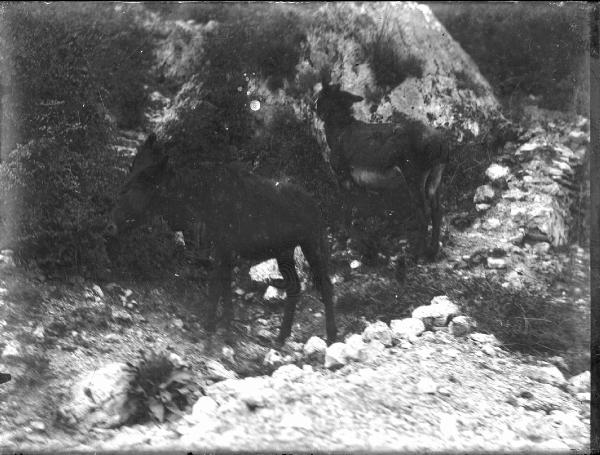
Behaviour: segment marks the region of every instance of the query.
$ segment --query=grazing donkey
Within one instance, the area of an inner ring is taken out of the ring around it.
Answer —
[[[343,182],[352,181],[359,186],[369,189],[379,190],[383,189],[398,190],[404,186],[409,192],[412,202],[416,207],[419,229],[418,254],[424,252],[432,260],[439,250],[440,225],[442,216],[440,202],[440,186],[444,169],[449,160],[449,149],[442,132],[415,120],[407,120],[402,123],[370,124],[355,119],[352,115],[352,105],[363,100],[363,97],[341,90],[339,84],[324,83],[316,101],[316,113],[324,121],[326,138],[332,153],[332,166]],[[432,233],[430,246],[425,247],[428,225],[427,216],[431,217]]]
[[[333,289],[328,273],[329,255],[324,226],[319,209],[311,197],[299,187],[291,184],[271,181],[254,175],[234,165],[205,164],[196,169],[175,172],[168,163],[168,158],[159,147],[155,135],[151,134],[140,148],[127,179],[111,213],[111,219],[106,229],[108,236],[114,237],[120,232],[134,227],[152,214],[162,214],[173,229],[181,230],[186,225],[202,222],[214,250],[215,266],[209,281],[209,303],[206,325],[209,331],[215,331],[218,301],[222,298],[224,306],[223,315],[226,325],[234,318],[231,297],[231,274],[236,256],[257,261],[276,258],[283,279],[271,280],[270,284],[288,292],[278,340],[281,344],[291,333],[293,318],[301,287],[294,260],[294,248],[300,246],[312,270],[315,283],[321,294],[325,309],[327,342],[334,343],[337,332],[334,318]]]

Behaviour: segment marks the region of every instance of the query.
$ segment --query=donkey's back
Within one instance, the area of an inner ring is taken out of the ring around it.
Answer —
[[[311,242],[317,242],[324,233],[324,226],[318,206],[311,196],[300,187],[292,183],[277,181],[255,175],[235,165],[206,168],[199,177],[204,183],[204,188],[196,194],[204,195],[198,206],[209,231],[209,236],[217,242],[228,246],[247,259],[261,259],[275,257],[280,251]]]

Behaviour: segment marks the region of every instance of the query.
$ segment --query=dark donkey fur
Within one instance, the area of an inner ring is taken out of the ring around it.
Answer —
[[[131,172],[111,213],[111,222],[107,228],[107,234],[114,236],[120,231],[135,226],[150,214],[162,214],[173,229],[182,230],[184,226],[201,221],[205,224],[207,237],[211,242],[214,249],[215,266],[209,281],[209,306],[206,323],[208,330],[215,331],[218,300],[222,298],[224,305],[223,317],[227,323],[233,318],[233,308],[231,298],[231,274],[236,256],[255,261],[276,258],[283,279],[273,280],[269,283],[288,292],[278,341],[283,342],[291,333],[293,318],[300,291],[300,281],[295,267],[294,248],[300,246],[312,270],[315,284],[321,293],[325,307],[327,340],[329,344],[335,341],[337,332],[334,318],[333,289],[328,273],[329,256],[324,226],[318,206],[306,192],[292,184],[271,181],[254,175],[234,165],[206,164],[197,169],[174,172],[168,164],[167,156],[163,154],[153,133],[141,147],[132,166]]]
[[[417,120],[407,120],[403,123],[369,124],[355,119],[352,115],[352,105],[364,98],[339,89],[339,84],[330,85],[325,82],[316,102],[317,115],[324,121],[327,141],[332,153],[332,163],[335,170],[345,180],[351,179],[358,185],[368,189],[399,189],[403,186],[407,186],[413,202],[416,206],[419,225],[419,236],[418,251],[423,252],[428,228],[427,216],[431,216],[432,228],[431,242],[425,253],[433,259],[439,250],[440,225],[442,216],[440,202],[440,185],[444,169],[449,160],[448,146],[441,131],[428,126]]]

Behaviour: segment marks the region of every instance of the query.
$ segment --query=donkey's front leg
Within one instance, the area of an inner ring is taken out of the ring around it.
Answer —
[[[432,225],[432,232],[431,243],[428,249],[427,254],[429,259],[433,261],[439,250],[439,244],[442,216],[442,208],[440,202],[441,182],[445,166],[444,164],[437,164],[433,169],[428,180],[427,189],[427,198],[430,206]]]
[[[207,314],[206,327],[209,332],[214,332],[216,329],[216,319],[219,300],[223,299],[224,309],[223,313],[225,318],[232,318],[233,312],[231,297],[231,283],[232,267],[231,254],[218,252],[216,254],[216,261],[214,270],[211,275],[209,282],[209,302]]]

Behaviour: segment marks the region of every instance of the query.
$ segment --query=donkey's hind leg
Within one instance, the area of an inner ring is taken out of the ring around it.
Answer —
[[[219,301],[223,300],[223,314],[226,324],[229,323],[233,315],[233,310],[231,298],[231,286],[232,262],[231,253],[217,252],[215,268],[212,273],[209,282],[209,301],[206,322],[206,327],[209,332],[215,332],[217,320],[217,312]]]
[[[428,220],[430,209],[427,196],[427,183],[430,171],[428,170],[422,174],[419,182],[419,186],[417,194],[411,196],[417,219],[417,242],[415,250],[417,258],[421,256],[426,252],[427,248],[426,246],[428,233]]]
[[[319,239],[318,237],[302,243],[301,248],[311,268],[315,285],[321,294],[325,309],[326,331],[328,344],[332,344],[336,341],[337,331],[335,320],[335,313],[333,299],[333,286],[329,277],[329,250],[325,236],[323,234]]]
[[[277,258],[278,267],[283,279],[277,280],[271,280],[270,284],[277,288],[285,290],[287,295],[284,309],[284,313],[277,342],[282,344],[290,335],[295,311],[300,294],[301,289],[300,280],[295,267],[294,250],[290,249],[283,252]]]

